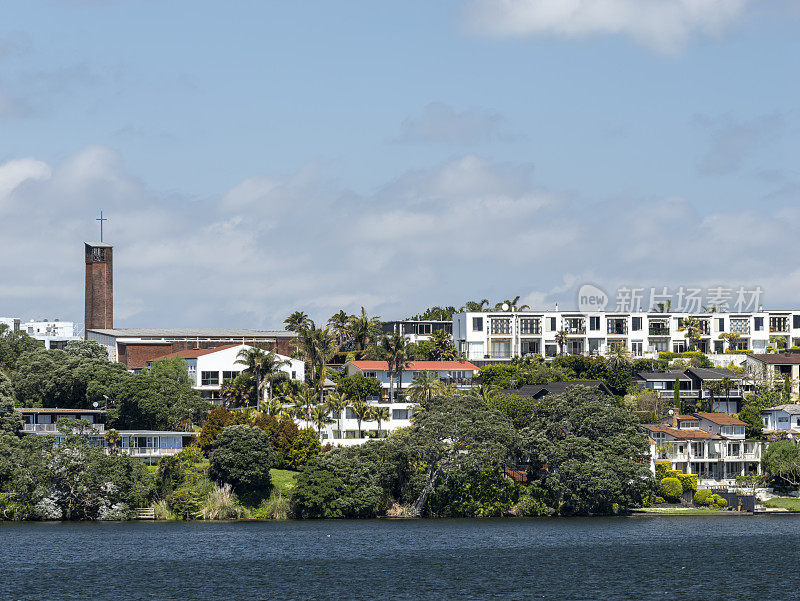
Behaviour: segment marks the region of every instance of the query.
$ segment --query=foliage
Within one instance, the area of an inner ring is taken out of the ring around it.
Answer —
[[[670,402],[661,396],[656,391],[641,387],[636,386],[630,388],[622,400],[622,406],[632,413],[636,415],[641,423],[655,423],[665,415],[668,409]]]
[[[712,504],[712,500],[713,492],[709,489],[701,489],[696,491],[693,497],[693,503],[698,506],[709,506]]]
[[[25,353],[37,351],[41,348],[41,343],[22,331],[12,331],[7,324],[0,324],[0,370],[12,373],[16,370],[18,361]]]
[[[5,434],[17,435],[24,425],[24,421],[21,414],[14,409],[15,401],[13,389],[7,377],[0,371],[0,435]]]
[[[698,476],[695,474],[685,474],[681,472],[677,472],[677,479],[680,481],[683,491],[696,491],[698,484]]]
[[[380,396],[382,389],[380,381],[376,378],[368,378],[360,374],[349,375],[343,374],[337,379],[336,390],[352,401],[366,401],[368,397]]]
[[[539,486],[533,485],[524,486],[520,493],[518,501],[515,507],[517,514],[523,517],[538,517],[548,515],[552,512],[546,489]]]
[[[519,488],[514,482],[505,478],[502,468],[496,465],[487,467],[470,465],[459,465],[445,474],[439,481],[429,499],[429,512],[443,517],[499,517],[508,512],[519,498]]]
[[[313,429],[302,429],[294,439],[292,446],[288,451],[286,459],[283,464],[286,469],[296,471],[301,469],[320,454],[321,448],[320,440],[318,435]]]
[[[666,477],[660,481],[659,492],[661,496],[671,502],[675,502],[679,499],[683,492],[683,488],[679,479],[672,477]]]
[[[671,463],[667,462],[655,462],[655,476],[656,480],[660,482],[663,479],[669,477],[677,477],[678,471],[671,469]]]
[[[584,387],[573,387],[559,395],[547,395],[535,406],[530,427],[522,432],[524,448],[531,463],[531,471],[550,494],[560,513],[611,513],[615,503],[624,508],[639,506],[650,497],[655,485],[649,467],[649,444],[645,433],[630,413],[614,404],[612,399],[598,391]]]
[[[736,416],[739,419],[746,422],[745,434],[747,439],[760,439],[763,435],[763,420],[759,409],[754,404],[745,404]]]
[[[210,453],[217,438],[222,431],[231,419],[231,412],[223,406],[219,406],[211,410],[198,438],[196,444],[207,456]]]
[[[726,499],[717,494],[713,494],[710,499],[711,501],[710,505],[723,509],[727,507],[728,503]]]
[[[796,486],[800,485],[800,448],[792,442],[785,440],[770,443],[764,452],[761,461],[763,471],[773,479],[778,482],[784,482],[791,485]]]
[[[291,509],[288,496],[279,490],[273,490],[268,499],[263,500],[259,506],[251,512],[254,519],[265,519],[284,520],[288,519]]]
[[[427,308],[423,313],[408,318],[412,321],[452,321],[452,317],[457,311],[455,307],[451,306],[442,307],[438,306]]]
[[[671,361],[675,359],[691,359],[691,367],[702,367],[709,368],[714,366],[712,361],[703,353],[699,351],[671,352],[662,351],[658,353],[659,360],[664,360]]]
[[[529,425],[536,401],[531,397],[505,393],[496,393],[491,395],[488,401],[488,406],[503,413],[511,422],[516,429],[520,429]]]
[[[267,434],[262,429],[241,425],[226,426],[217,439],[209,458],[208,476],[212,481],[230,484],[234,492],[246,503],[255,504],[268,495],[272,486],[269,470],[276,465],[276,457]]]
[[[198,517],[208,520],[220,520],[237,519],[249,517],[249,512],[239,504],[237,499],[233,492],[232,488],[228,483],[221,486],[214,486],[208,493],[196,512]]]

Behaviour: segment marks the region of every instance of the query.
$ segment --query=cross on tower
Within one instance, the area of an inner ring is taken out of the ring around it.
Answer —
[[[100,224],[100,241],[102,244],[103,240],[103,222],[108,220],[107,218],[103,218],[103,212],[101,209],[100,213],[100,217],[96,219]]]

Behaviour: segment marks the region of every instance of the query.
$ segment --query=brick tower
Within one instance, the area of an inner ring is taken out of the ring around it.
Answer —
[[[113,329],[113,246],[100,241],[100,243],[85,243],[85,261],[86,267],[85,290],[85,332],[90,329]]]

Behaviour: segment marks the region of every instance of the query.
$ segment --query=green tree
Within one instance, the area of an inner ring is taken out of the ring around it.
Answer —
[[[322,405],[317,405],[312,408],[311,415],[311,422],[315,427],[320,438],[321,438],[321,431],[328,425],[335,422],[330,416],[330,407],[326,404]]]
[[[727,341],[728,351],[732,352],[741,338],[741,334],[734,332],[724,332],[719,334],[718,338]]]
[[[532,397],[506,393],[495,393],[488,401],[488,406],[503,413],[511,422],[516,429],[522,429],[529,425],[536,402]]]
[[[329,394],[327,403],[330,410],[336,415],[337,429],[340,438],[342,438],[341,421],[343,413],[350,404],[351,402],[349,398],[343,392],[339,391],[337,386],[337,390]]]
[[[559,346],[559,355],[564,355],[564,348],[567,343],[568,339],[568,334],[566,330],[562,329],[557,331],[555,337],[555,341]]]
[[[431,371],[423,370],[415,372],[408,390],[407,395],[413,402],[420,403],[428,401],[436,395],[442,393],[444,389],[444,385],[439,379],[435,372]]]
[[[588,514],[593,513],[610,513],[615,502],[624,508],[639,506],[654,491],[654,480],[649,469],[649,446],[647,435],[630,413],[616,405],[613,399],[597,390],[573,385],[564,394],[544,396],[534,407],[530,427],[522,432],[524,453],[531,461],[530,475],[538,479],[554,500],[554,506],[562,513]]]
[[[230,484],[236,494],[246,503],[254,504],[269,495],[272,487],[270,471],[277,463],[268,435],[260,429],[242,425],[234,425],[225,427],[217,439],[209,458],[209,478],[215,482]]]
[[[321,445],[319,436],[312,429],[302,429],[294,439],[293,443],[287,454],[286,468],[293,470],[300,470],[308,463],[318,457],[321,451]]]
[[[196,443],[199,448],[207,455],[211,452],[217,439],[223,430],[229,423],[231,419],[231,412],[223,406],[217,406],[209,413],[208,418],[204,424]]]
[[[362,439],[362,421],[372,421],[372,407],[367,402],[360,400],[356,400],[349,406],[356,417],[358,425],[358,437]]]
[[[24,421],[20,412],[15,410],[15,406],[14,392],[9,379],[0,371],[0,436],[4,433],[13,435],[17,435],[24,426]]]
[[[341,349],[349,340],[348,326],[350,321],[350,316],[345,311],[341,310],[330,317],[327,324],[331,329],[335,337],[337,344]]]
[[[307,327],[313,323],[307,314],[301,311],[295,311],[284,320],[285,330],[297,332]]]
[[[369,397],[380,397],[382,389],[380,381],[376,378],[372,377],[368,378],[359,373],[352,375],[342,375],[338,378],[337,383],[336,390],[344,395],[352,401],[361,401],[366,402]]]
[[[246,366],[244,372],[255,378],[256,386],[256,407],[260,406],[262,389],[263,385],[268,385],[268,400],[272,400],[273,383],[278,374],[282,374],[281,368],[289,364],[289,361],[282,359],[277,355],[271,351],[250,347],[241,349],[237,356],[236,363]]]
[[[390,412],[388,407],[373,407],[373,415],[372,415],[378,426],[378,438],[381,434],[381,427],[382,423],[390,419]]]
[[[699,320],[694,317],[689,316],[684,318],[681,326],[678,331],[684,331],[684,335],[689,344],[689,350],[693,350],[696,349],[697,345],[700,340],[702,332]]]
[[[349,336],[354,342],[357,349],[362,351],[366,349],[370,341],[377,340],[380,334],[380,324],[379,317],[375,316],[369,316],[363,306],[359,314],[351,316],[348,328]]]
[[[406,337],[394,333],[388,336],[384,336],[380,339],[379,348],[381,355],[387,362],[388,372],[390,380],[389,385],[389,398],[390,402],[394,402],[394,380],[395,376],[401,377],[402,372],[409,364]]]
[[[452,340],[452,336],[446,331],[441,329],[433,332],[431,339],[433,343],[433,360],[440,361],[452,361],[457,359],[458,354]]]
[[[413,506],[415,515],[425,515],[428,501],[440,479],[457,470],[502,465],[517,444],[517,435],[510,421],[500,412],[489,408],[479,399],[468,395],[450,395],[430,398],[415,414],[415,421],[408,434],[409,448],[414,460],[426,467],[421,479],[421,490]]]
[[[800,447],[790,441],[782,440],[783,441],[772,442],[764,452],[761,461],[763,471],[773,479],[794,486],[800,486]]]

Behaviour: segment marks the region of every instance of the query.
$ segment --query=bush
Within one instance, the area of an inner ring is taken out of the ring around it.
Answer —
[[[698,483],[698,478],[696,474],[684,474],[678,471],[676,476],[680,482],[682,486],[683,491],[696,491]]]
[[[549,505],[547,501],[547,494],[545,489],[532,484],[524,488],[520,496],[516,506],[516,510],[519,515],[525,517],[538,517],[548,515],[549,511]]]
[[[664,498],[660,496],[656,496],[654,500],[654,504],[662,504],[666,502]]]
[[[249,517],[248,513],[243,507],[239,505],[230,485],[226,484],[222,486],[215,486],[207,495],[198,513],[203,519],[214,520],[239,519]]]
[[[671,463],[667,462],[656,462],[655,466],[656,470],[656,480],[660,482],[663,479],[668,477],[673,478],[677,477],[680,472],[671,468]]]
[[[702,489],[697,491],[694,495],[693,500],[694,504],[698,506],[709,506],[711,503],[712,496],[719,496],[714,494],[708,489]]]
[[[722,509],[727,508],[728,504],[727,500],[717,494],[713,494],[711,497],[711,505]]]
[[[679,479],[672,477],[666,477],[660,481],[660,490],[661,496],[670,501],[675,502],[679,499],[683,492],[683,488]]]
[[[286,455],[286,469],[298,471],[321,453],[321,445],[318,433],[312,429],[304,429],[299,431]]]
[[[279,491],[274,489],[269,499],[262,501],[261,505],[252,512],[252,518],[263,520],[269,519],[280,520],[285,520],[288,518],[290,511],[289,499]]]
[[[216,482],[230,484],[233,490],[244,503],[256,505],[270,493],[272,487],[270,470],[277,462],[268,435],[260,429],[242,425],[235,425],[224,428],[217,440],[209,458],[208,477]]]

